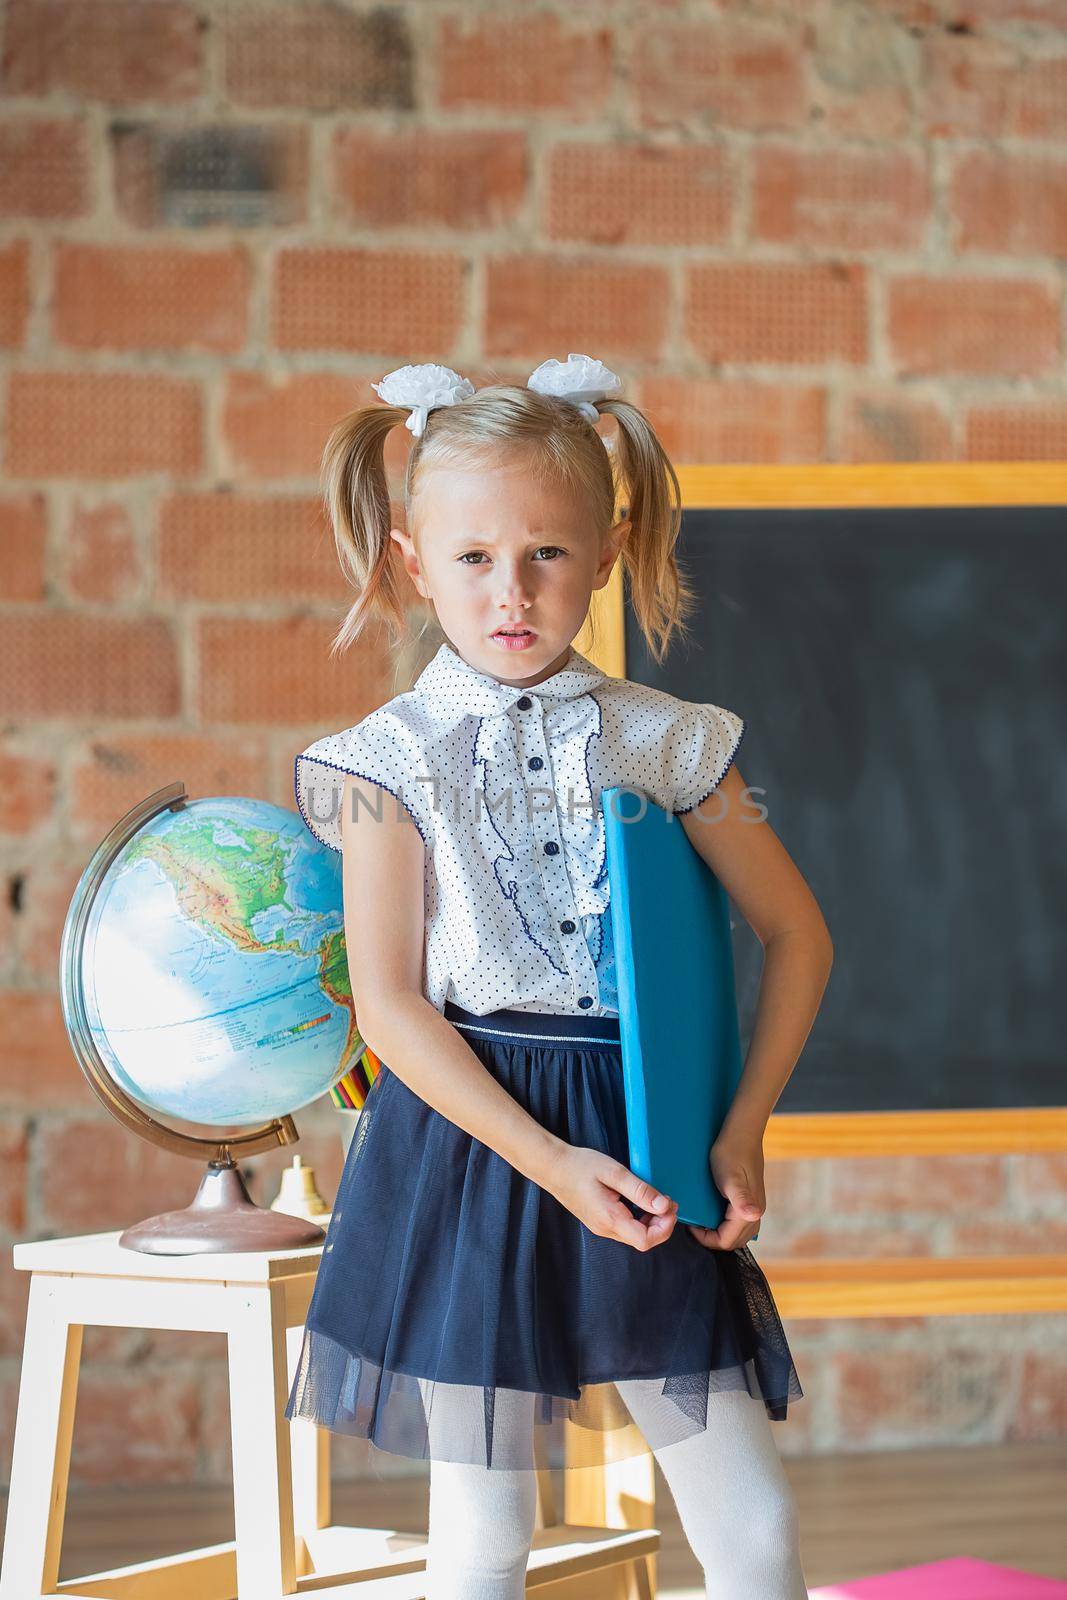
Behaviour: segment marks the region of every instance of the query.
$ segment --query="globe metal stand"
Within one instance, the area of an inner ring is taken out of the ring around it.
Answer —
[[[209,1163],[190,1206],[151,1217],[129,1227],[118,1237],[119,1246],[150,1254],[169,1255],[297,1249],[324,1243],[323,1228],[305,1219],[259,1207],[250,1196],[235,1159],[298,1142],[299,1133],[290,1114],[248,1131],[205,1135],[185,1133],[156,1120],[111,1077],[97,1046],[88,1022],[80,979],[85,938],[94,902],[109,869],[136,833],[164,810],[179,810],[188,800],[184,784],[178,781],[148,796],[121,819],[98,846],[78,884],[65,920],[60,955],[60,987],[64,1018],[75,1056],[95,1096],[122,1125],[163,1149]]]

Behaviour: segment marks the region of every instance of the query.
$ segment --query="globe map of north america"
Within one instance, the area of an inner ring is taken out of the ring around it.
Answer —
[[[80,978],[88,1025],[105,1064],[117,1084],[152,1111],[211,1126],[249,1126],[297,1110],[328,1092],[361,1054],[345,951],[340,855],[315,841],[298,814],[264,802],[235,796],[196,800],[153,817],[125,844],[100,885],[86,931]]]

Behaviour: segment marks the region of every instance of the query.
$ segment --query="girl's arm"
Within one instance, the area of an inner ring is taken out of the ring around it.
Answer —
[[[760,939],[764,957],[756,1017],[742,1077],[718,1142],[733,1136],[761,1141],[768,1119],[795,1066],[818,1011],[832,966],[833,948],[829,930],[808,885],[762,813],[764,808],[747,797],[745,783],[735,763],[714,792],[698,807],[680,817],[689,838]]]
[[[763,808],[747,799],[745,783],[735,764],[701,806],[681,815],[686,833],[761,940],[764,957],[754,1029],[737,1091],[708,1157],[714,1183],[728,1203],[717,1230],[688,1224],[691,1234],[708,1249],[730,1250],[744,1247],[755,1237],[766,1206],[762,1141],[768,1119],[799,1057],[818,1010],[832,965],[833,949],[829,931],[809,887],[762,814]]]

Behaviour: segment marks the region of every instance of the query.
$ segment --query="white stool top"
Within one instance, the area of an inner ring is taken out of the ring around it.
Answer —
[[[120,1229],[114,1231],[14,1244],[12,1254],[15,1269],[46,1273],[150,1279],[180,1279],[206,1282],[265,1283],[316,1273],[321,1259],[323,1244],[286,1250],[170,1255],[149,1254],[119,1246]]]

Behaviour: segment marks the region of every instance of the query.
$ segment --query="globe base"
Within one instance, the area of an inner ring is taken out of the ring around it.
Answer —
[[[187,1207],[148,1218],[126,1229],[119,1237],[119,1246],[144,1253],[164,1255],[266,1251],[312,1247],[324,1243],[326,1232],[318,1225],[291,1214],[262,1209],[252,1201],[239,1168],[232,1161],[208,1164],[193,1202]]]

